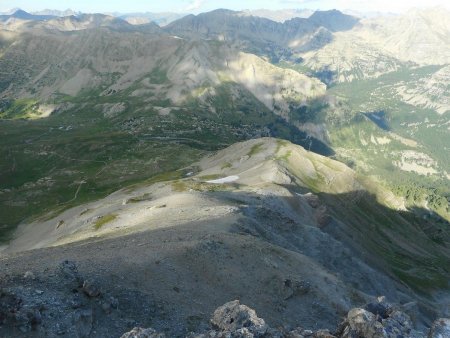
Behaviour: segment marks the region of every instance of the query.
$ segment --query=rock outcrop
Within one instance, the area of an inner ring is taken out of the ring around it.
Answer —
[[[241,305],[239,301],[235,300],[227,303],[216,309],[211,320],[211,323],[213,327],[219,330],[232,332],[238,330],[243,329],[254,334],[264,334],[268,328],[264,320],[258,317],[254,310],[244,305]]]
[[[122,294],[122,299],[125,303],[132,302],[124,311],[119,307],[119,301],[116,293],[112,294],[105,284],[96,279],[86,279],[74,261],[64,260],[54,271],[51,278],[45,280],[41,274],[30,272],[15,279],[11,286],[0,289],[0,337],[55,337],[61,335],[81,337],[107,337],[116,336],[118,332],[135,327],[120,338],[162,338],[174,336],[172,329],[176,323],[167,321],[156,323],[155,328],[143,328],[134,309],[140,306],[135,294],[128,293]],[[189,326],[180,326],[176,335],[188,338],[450,338],[450,319],[442,318],[436,320],[428,331],[424,333],[415,330],[411,319],[405,311],[411,308],[410,304],[400,306],[388,303],[384,297],[379,297],[363,307],[351,309],[337,328],[331,329],[312,330],[302,327],[289,326],[288,318],[276,327],[271,327],[268,323],[273,322],[273,317],[266,321],[257,315],[256,311],[237,300],[231,301],[217,308],[208,322],[203,319]],[[165,312],[161,305],[155,304],[154,308],[160,308],[166,319],[170,316],[177,316],[176,312]],[[155,313],[148,312],[146,318],[152,318]],[[295,284],[289,278],[284,284]],[[137,311],[146,311],[148,304]],[[307,308],[309,303],[301,303]]]
[[[385,301],[384,297],[379,297],[377,301],[366,305],[365,308],[355,308],[349,311],[347,317],[338,329],[336,333],[338,337],[342,338],[363,337],[386,338],[409,337],[421,337],[422,335],[412,329],[413,326],[410,317],[405,313]]]
[[[258,317],[255,311],[237,300],[229,302],[216,309],[210,321],[213,330],[203,333],[189,333],[185,338],[425,338],[425,334],[414,330],[412,322],[408,315],[395,306],[385,301],[384,297],[379,297],[376,301],[368,304],[363,308],[355,308],[349,311],[345,319],[333,333],[328,330],[319,330],[315,331],[298,328],[291,330],[280,328],[270,328],[263,319]],[[434,322],[427,338],[450,338],[450,319],[439,319]],[[158,333],[152,329],[134,328],[133,330],[125,334],[120,338],[161,338],[166,336],[162,333]]]

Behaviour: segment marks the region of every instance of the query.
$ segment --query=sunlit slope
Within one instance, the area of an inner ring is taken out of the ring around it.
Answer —
[[[15,42],[4,48],[0,61],[0,68],[3,74],[0,85],[0,95],[5,101],[2,108],[4,117],[15,116],[20,109],[14,109],[14,99],[28,99],[35,105],[23,106],[23,110],[36,113],[43,110],[39,104],[52,103],[55,111],[61,108],[61,102],[71,102],[75,98],[88,100],[93,93],[98,101],[118,101],[117,97],[143,100],[148,103],[183,105],[190,99],[200,99],[206,104],[217,96],[221,87],[234,83],[242,86],[270,109],[285,115],[289,104],[306,104],[308,99],[323,95],[326,87],[319,81],[293,71],[281,69],[254,55],[242,52],[228,44],[209,41],[190,41],[166,34],[150,26],[126,29],[110,26],[80,30],[73,28],[68,34],[56,29],[48,30],[44,28],[24,30],[9,38]]]
[[[164,33],[153,25],[135,27],[102,15],[91,19],[87,17],[57,19],[43,23],[26,22],[14,31],[1,31],[0,79],[0,130],[4,141],[0,147],[0,208],[7,215],[0,220],[1,237],[25,218],[95,199],[134,181],[176,168],[187,160],[196,160],[201,151],[220,148],[240,140],[269,135],[276,135],[301,143],[313,143],[312,149],[325,153],[332,152],[325,144],[310,138],[291,123],[288,111],[310,105],[310,101],[324,94],[325,86],[321,82],[294,71],[280,68],[255,55],[243,52],[229,44],[213,41],[190,41]],[[141,170],[144,163],[150,164],[150,170]]]

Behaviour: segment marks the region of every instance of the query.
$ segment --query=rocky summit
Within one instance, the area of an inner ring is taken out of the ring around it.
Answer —
[[[448,337],[450,326],[450,319],[437,319],[428,334],[414,330],[409,316],[391,304],[385,302],[384,297],[379,297],[375,302],[367,304],[364,308],[357,308],[351,309],[340,325],[335,330],[323,329],[314,331],[298,327],[291,330],[287,328],[270,328],[263,319],[258,317],[253,309],[241,304],[238,300],[229,302],[216,309],[210,321],[213,329],[203,333],[188,333],[185,338],[224,338],[228,337],[243,338],[263,337],[270,338],[350,338],[354,337],[375,338],[396,338],[400,337],[419,338],[427,338]],[[159,333],[150,328],[145,329],[136,327],[129,332],[123,334],[121,338],[153,338],[166,337],[165,333]]]
[[[0,292],[0,328],[5,336],[24,337],[34,336],[39,337],[56,337],[65,335],[74,337],[113,336],[118,329],[137,325],[143,317],[141,311],[145,311],[145,316],[158,314],[164,317],[166,313],[163,304],[146,304],[146,300],[132,295],[131,289],[116,295],[107,285],[101,285],[98,281],[86,280],[80,273],[75,262],[65,260],[54,271],[48,271],[49,276],[45,279],[28,271],[23,277],[7,280]],[[262,337],[293,338],[350,338],[354,337],[375,338],[396,338],[400,337],[419,338],[442,338],[449,337],[450,327],[450,319],[441,318],[434,321],[430,329],[425,332],[415,330],[410,314],[414,314],[409,307],[388,303],[384,297],[379,297],[362,307],[351,309],[337,327],[322,329],[312,329],[302,326],[283,325],[272,327],[251,308],[236,300],[225,303],[214,311],[208,323],[202,323],[202,317],[191,317],[184,329],[186,333],[176,335],[188,338]],[[162,338],[174,336],[173,329],[158,331],[152,328],[144,328],[137,326],[123,334],[120,338]]]

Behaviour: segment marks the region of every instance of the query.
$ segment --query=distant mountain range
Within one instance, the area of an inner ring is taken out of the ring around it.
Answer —
[[[258,10],[246,10],[242,11],[242,15],[254,16],[259,17],[270,19],[270,20],[282,23],[288,20],[295,18],[307,18],[315,12],[313,10],[305,9],[294,9],[274,10],[260,9]]]
[[[97,14],[101,14],[116,17],[124,20],[134,25],[149,24],[147,23],[153,22],[161,26],[163,26],[186,15],[181,13],[172,13],[168,12],[164,13],[154,13],[147,12],[143,13],[94,13]],[[46,9],[47,10],[38,11],[29,13],[19,9],[14,9],[0,14],[0,20],[5,21],[11,18],[27,20],[36,20],[41,21],[59,17],[78,16],[86,15],[92,13],[85,13],[68,9],[63,11]]]
[[[40,20],[38,21],[48,20],[53,18],[56,16],[51,15],[31,14],[27,12],[20,9],[13,11],[13,13],[0,15],[0,21],[5,21],[11,18],[26,20]]]
[[[128,13],[124,14],[120,13],[115,13],[114,16],[125,20],[131,24],[136,25],[142,24],[146,24],[152,22],[156,23],[160,26],[165,26],[172,22],[177,20],[187,15],[182,13],[173,13],[169,12],[161,13],[156,13],[146,12],[144,13]]]
[[[31,14],[36,15],[40,15],[57,16],[61,17],[79,15],[83,13],[79,11],[70,10],[72,9],[67,9],[62,11],[60,10],[45,9],[40,11],[31,12]]]

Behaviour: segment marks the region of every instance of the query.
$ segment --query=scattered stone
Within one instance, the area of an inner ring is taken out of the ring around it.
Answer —
[[[450,337],[450,319],[448,318],[441,318],[433,322],[428,338],[446,338]]]
[[[397,337],[403,335],[407,335],[411,332],[412,328],[412,324],[411,320],[408,315],[400,311],[395,311],[387,318],[382,320],[382,324],[388,337]]]
[[[143,328],[135,327],[137,328],[133,328],[133,330],[122,335],[121,338],[166,338],[165,334],[156,332],[154,329],[150,328],[145,329]]]
[[[35,277],[34,273],[30,271],[26,271],[24,275],[24,278],[28,279],[35,280],[36,277]]]
[[[295,296],[302,295],[303,295],[309,292],[311,288],[310,283],[307,282],[302,280],[297,280],[285,279],[282,284],[281,290],[281,294],[284,300],[287,300]]]
[[[79,293],[75,293],[70,301],[70,305],[72,309],[78,309],[84,306],[85,304],[84,300],[82,298]]]
[[[113,309],[118,309],[118,307],[119,303],[117,299],[113,297],[109,297],[108,299],[102,301],[101,303],[101,307],[103,311],[107,314],[109,314],[111,313]]]
[[[22,333],[26,333],[30,331],[31,331],[31,324],[26,312],[24,311],[20,311],[14,314],[14,319],[15,323],[18,328]]]
[[[64,224],[64,220],[59,220],[56,226],[56,229],[58,229]]]
[[[111,297],[109,298],[109,302],[112,308],[114,309],[118,309],[119,305],[119,302],[117,298]]]
[[[34,309],[31,314],[31,316],[29,315],[30,322],[32,326],[33,327],[34,327],[42,323],[42,316],[39,310],[38,309]]]
[[[102,310],[107,314],[110,314],[112,312],[112,308],[110,303],[106,301],[104,302],[102,302],[101,305]]]
[[[64,260],[60,265],[60,270],[65,279],[71,282],[76,282],[78,287],[82,282],[82,278],[79,274],[78,269],[75,262],[70,261],[68,260]]]
[[[306,338],[313,337],[314,332],[310,330],[306,330],[300,327],[289,332],[286,336],[286,338]]]
[[[82,291],[88,296],[92,298],[98,297],[100,294],[100,290],[93,281],[87,280],[85,280],[82,287]]]
[[[40,311],[37,309],[30,309],[22,308],[16,312],[11,313],[10,319],[12,324],[16,327],[23,333],[27,333],[36,328],[42,321],[42,317]]]
[[[393,311],[394,310],[392,305],[386,302],[385,297],[378,297],[376,302],[372,302],[366,305],[364,309],[384,319],[388,318],[389,316]]]
[[[318,227],[322,229],[323,228],[330,224],[332,220],[332,218],[328,213],[326,206],[321,206],[316,210],[315,215],[315,217],[317,224]]]
[[[318,196],[312,193],[307,193],[304,195],[303,196],[307,202],[310,206],[312,208],[317,208],[321,205],[320,200]]]
[[[63,324],[57,323],[56,326],[56,334],[59,335],[63,335],[65,334],[67,330],[66,329]]]

